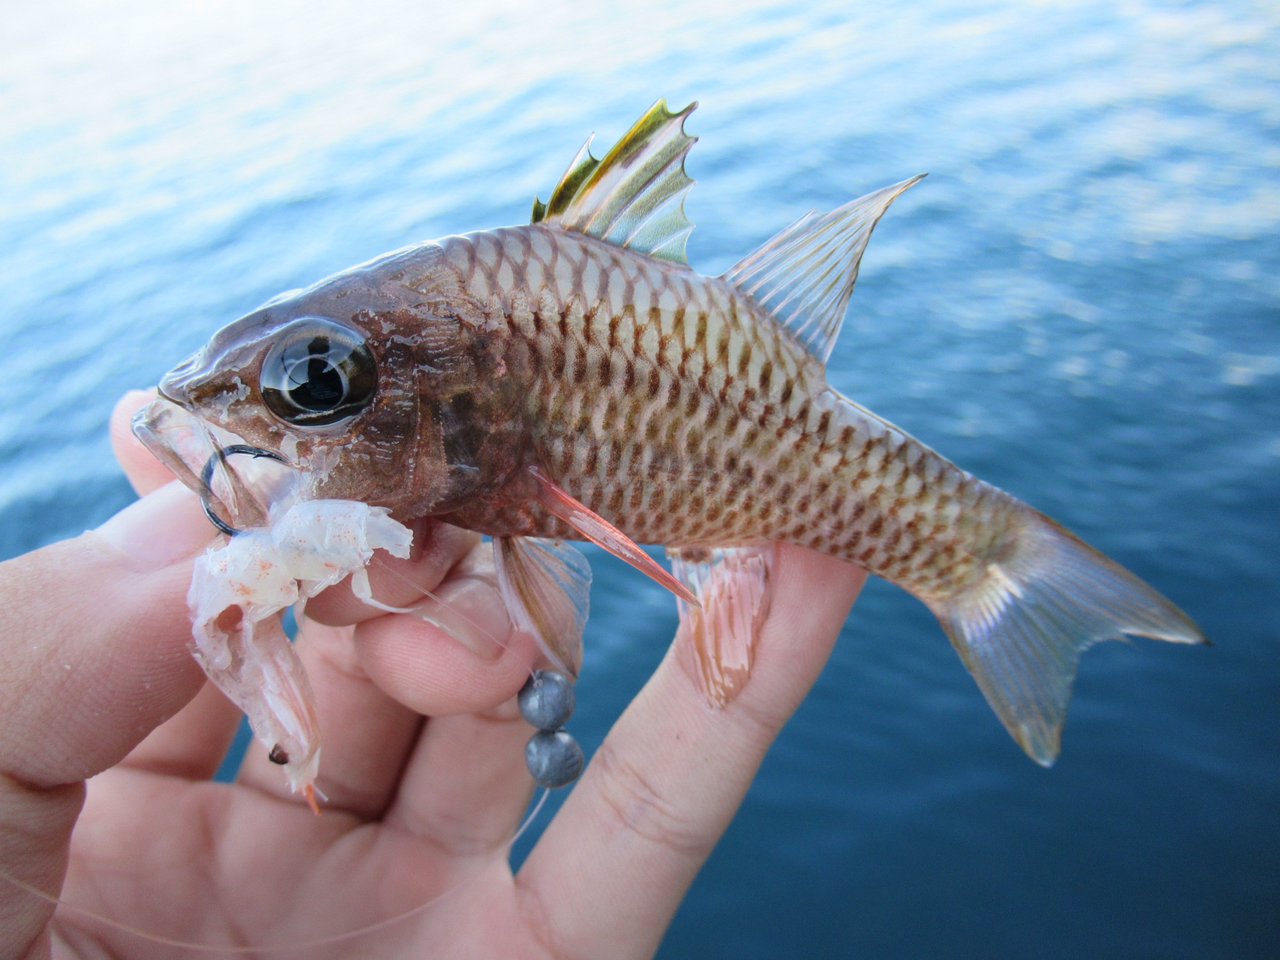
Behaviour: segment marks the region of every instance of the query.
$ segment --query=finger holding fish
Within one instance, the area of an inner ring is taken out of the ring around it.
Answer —
[[[394,557],[384,551],[377,552],[367,569],[372,595],[380,604],[399,608],[415,608],[431,599],[432,595],[444,586],[446,581],[473,552],[481,540],[480,535],[446,524],[427,521],[410,525],[414,532],[413,546],[409,558]],[[309,599],[306,605],[307,615],[318,622],[333,626],[350,626],[383,615],[388,611],[370,605],[355,595],[349,578]]]
[[[448,630],[413,615],[388,615],[361,623],[355,634],[356,651],[363,669],[387,693],[413,710],[433,717],[487,711],[514,698],[542,657],[531,636],[521,631],[509,631],[488,655],[480,655],[460,643],[457,634],[463,630]],[[507,617],[500,607],[491,607],[485,623],[494,625]],[[485,626],[486,634],[474,633],[470,638],[478,644],[490,644],[495,633]]]
[[[683,628],[662,664],[616,724],[517,877],[517,889],[529,914],[553,931],[559,956],[651,957],[680,900],[735,813],[772,742],[815,681],[867,576],[866,572],[796,547],[780,546],[773,569],[773,602],[755,640],[755,664],[745,685],[723,708],[711,708],[682,648],[692,640]]]
[[[362,821],[379,820],[394,795],[399,775],[419,736],[425,718],[381,689],[363,669],[352,642],[352,628],[331,627],[304,620],[296,646],[315,695],[317,720],[323,748],[323,763],[315,786],[327,811],[348,813]],[[291,803],[304,804],[304,797],[291,791],[265,745],[256,741],[247,752],[236,781]]]

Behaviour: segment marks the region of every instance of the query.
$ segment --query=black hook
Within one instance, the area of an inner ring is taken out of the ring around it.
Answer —
[[[199,494],[204,511],[213,525],[223,533],[233,537],[241,532],[224,521],[215,512],[211,502],[213,498],[212,483],[213,473],[218,462],[225,463],[229,456],[240,454],[250,455],[256,458],[265,457],[288,465],[288,460],[279,453],[245,444],[235,444],[220,449],[209,458],[201,473],[201,490]]]

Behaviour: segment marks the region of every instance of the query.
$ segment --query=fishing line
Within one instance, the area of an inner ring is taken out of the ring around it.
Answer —
[[[57,897],[19,879],[0,868],[0,878],[21,890],[60,909],[100,923],[113,929],[151,942],[198,952],[243,955],[255,953],[278,953],[296,950],[308,950],[340,943],[370,934],[402,922],[426,910],[466,887],[470,880],[464,880],[448,890],[404,912],[354,930],[299,943],[258,946],[219,946],[178,939],[152,933],[105,916]],[[507,853],[527,830],[541,811],[550,793],[549,789],[543,788],[538,800],[515,833],[500,849]]]
[[[496,636],[481,624],[469,617],[446,600],[430,590],[414,582],[408,577],[375,555],[371,561],[390,575],[423,594],[427,598],[434,600],[459,618],[475,628],[502,649],[506,649],[508,644]],[[433,622],[413,608],[408,608],[400,612],[419,617],[427,622]],[[443,629],[443,625],[435,624]]]

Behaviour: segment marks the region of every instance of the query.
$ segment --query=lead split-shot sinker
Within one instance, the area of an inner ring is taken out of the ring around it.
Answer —
[[[568,785],[578,778],[585,765],[584,753],[574,738],[561,727],[572,717],[575,706],[574,681],[564,674],[556,671],[535,671],[519,693],[518,702],[523,718],[539,730],[526,745],[526,763],[531,774],[539,785],[552,789]]]

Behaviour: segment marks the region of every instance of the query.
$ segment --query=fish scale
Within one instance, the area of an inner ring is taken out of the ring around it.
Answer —
[[[434,517],[493,536],[499,584],[513,623],[532,634],[557,668],[576,674],[588,604],[589,567],[560,539],[589,538],[676,592],[709,697],[721,705],[747,682],[751,657],[734,644],[762,624],[769,597],[768,543],[794,543],[862,566],[911,591],[932,610],[999,717],[1031,756],[1045,765],[1055,758],[1080,652],[1095,642],[1130,634],[1183,643],[1204,642],[1194,623],[1158,592],[1032,508],[971,475],[829,386],[825,373],[871,233],[892,202],[921,177],[875,191],[826,214],[807,214],[715,279],[696,274],[687,263],[684,158],[694,141],[682,128],[693,106],[674,114],[660,101],[599,160],[581,149],[546,203],[535,201],[531,224],[451,237],[398,251],[271,302],[220,332],[200,354],[164,378],[162,396],[260,453],[291,463],[302,476],[299,497],[376,504],[403,520]],[[164,440],[162,408],[139,432],[167,463],[182,461]],[[662,544],[671,549],[676,577],[659,567],[636,543]],[[197,463],[182,474],[207,498]]]
[[[867,567],[919,595],[961,590],[981,577],[986,564],[1008,546],[1024,506],[831,391],[820,366],[785,330],[768,323],[759,308],[721,280],[701,277],[587,237],[534,225],[442,240],[443,260],[457,271],[456,282],[476,304],[497,305],[529,370],[508,369],[530,380],[526,412],[539,460],[560,485],[638,542],[681,548],[793,542]],[[473,510],[465,516],[466,525],[495,534],[564,537],[572,533],[555,517],[526,515],[518,529]],[[521,299],[537,306],[519,310]]]

